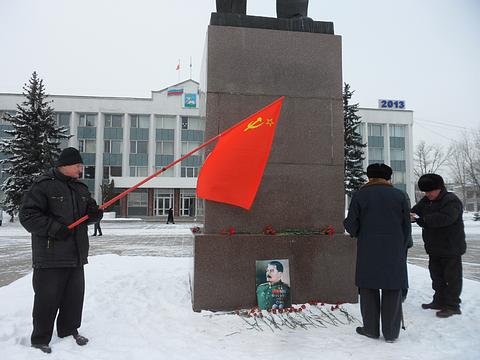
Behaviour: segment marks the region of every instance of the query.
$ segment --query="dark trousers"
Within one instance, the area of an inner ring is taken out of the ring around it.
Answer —
[[[382,325],[382,331],[383,335],[386,340],[393,340],[398,338],[401,326],[402,312],[402,290],[370,289],[366,289],[360,288],[360,305],[363,321],[363,325],[365,332],[376,337],[380,335],[380,318]]]
[[[96,222],[95,224],[94,222],[94,234],[92,235],[96,236],[97,234],[97,230],[99,234],[98,235],[102,236],[102,231],[100,226],[100,222]]]
[[[51,340],[56,316],[58,315],[56,323],[57,327],[57,333],[59,337],[65,337],[76,333],[81,324],[85,286],[83,266],[71,268],[46,268],[34,269],[33,274],[33,287],[35,293],[33,311],[33,331],[31,337],[31,344],[49,344]]]
[[[433,302],[448,309],[456,310],[460,308],[461,301],[460,296],[462,288],[462,265],[461,256],[444,257],[434,256],[429,256],[429,269],[432,282],[432,287],[434,291]]]

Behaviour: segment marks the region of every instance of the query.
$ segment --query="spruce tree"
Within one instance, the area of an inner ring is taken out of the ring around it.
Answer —
[[[350,197],[366,181],[365,172],[363,168],[364,153],[363,149],[367,146],[362,142],[362,137],[358,131],[361,117],[357,115],[359,104],[348,104],[354,92],[350,90],[350,85],[346,83],[344,85],[343,99],[344,119],[344,181],[345,193]]]
[[[4,165],[8,176],[0,188],[5,194],[3,204],[7,212],[12,218],[19,210],[23,194],[31,185],[36,177],[52,167],[60,152],[59,144],[61,139],[69,138],[66,127],[56,127],[56,121],[54,111],[50,104],[52,102],[46,100],[45,87],[35,71],[28,83],[23,86],[25,99],[21,104],[17,104],[17,110],[15,115],[7,115],[3,118],[13,126],[13,130],[4,130],[12,137],[1,139],[0,144],[0,152],[8,157],[0,161]]]

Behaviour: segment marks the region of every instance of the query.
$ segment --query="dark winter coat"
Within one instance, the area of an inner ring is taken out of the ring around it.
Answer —
[[[410,207],[406,194],[383,180],[369,182],[355,193],[352,198],[347,217],[344,222],[345,228],[352,236],[357,238],[356,286],[360,288],[377,289],[407,289],[408,285],[406,255],[407,257],[407,248],[412,246],[411,241],[411,226],[409,214]]]
[[[431,201],[425,196],[412,208],[411,212],[418,214],[417,224],[422,227],[422,235],[426,252],[430,255],[437,256],[457,256],[462,255],[466,252],[466,247],[463,217],[463,206],[460,200],[455,194],[447,191],[443,188],[436,200]]]
[[[19,215],[21,224],[31,233],[33,268],[75,267],[87,263],[89,245],[87,229],[87,221],[74,228],[66,239],[58,239],[57,233],[59,229],[72,223],[87,213],[87,206],[95,202],[91,197],[87,186],[78,180],[67,177],[56,170],[52,170],[37,178],[32,186],[24,196]]]

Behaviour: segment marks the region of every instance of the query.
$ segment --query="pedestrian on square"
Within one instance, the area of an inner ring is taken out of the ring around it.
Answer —
[[[466,251],[466,245],[463,218],[463,205],[459,198],[454,194],[446,190],[443,179],[440,175],[431,173],[423,175],[418,179],[418,187],[426,195],[411,209],[411,220],[415,222],[421,227],[425,250],[429,256],[429,270],[432,281],[432,286],[434,293],[432,302],[423,304],[422,309],[429,309],[440,310],[435,314],[439,317],[444,318],[461,313],[460,306],[461,301],[460,296],[462,288],[462,262],[461,257]]]
[[[22,200],[19,216],[20,222],[31,235],[32,247],[34,300],[33,311],[33,331],[31,337],[31,346],[47,353],[51,352],[50,343],[56,318],[57,335],[61,338],[72,335],[78,345],[87,345],[88,339],[77,332],[81,324],[85,286],[84,266],[87,262],[89,245],[87,229],[89,224],[99,222],[104,213],[92,198],[87,186],[79,180],[83,167],[83,161],[78,150],[74,148],[67,148],[62,151],[54,168],[37,178]],[[67,226],[87,214],[90,219],[71,230]]]
[[[407,265],[406,261],[407,249],[412,246],[411,239],[411,226],[409,212],[410,206],[406,194],[400,190],[393,187],[391,181],[392,169],[384,164],[371,164],[367,169],[368,182],[353,194],[347,217],[344,222],[345,228],[352,236],[357,238],[356,284],[359,289],[361,314],[363,319],[363,327],[357,327],[357,333],[371,338],[379,338],[380,332],[380,318],[383,336],[387,342],[393,342],[398,338],[400,330],[402,317],[402,293],[408,288]]]
[[[94,234],[91,236],[97,236],[97,232],[98,232],[98,236],[102,236],[103,235],[102,230],[100,225],[100,221],[99,221],[95,223],[94,224]]]
[[[168,225],[170,223],[175,224],[173,214],[173,209],[171,206],[167,212],[167,223]]]

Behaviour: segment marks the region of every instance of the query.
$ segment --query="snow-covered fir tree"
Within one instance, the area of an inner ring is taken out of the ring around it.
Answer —
[[[17,110],[15,115],[6,114],[3,118],[13,126],[13,130],[4,130],[10,136],[0,141],[0,152],[7,156],[1,161],[8,175],[1,188],[5,195],[3,205],[8,214],[12,217],[18,212],[24,192],[29,188],[35,178],[43,173],[52,166],[60,152],[59,144],[61,139],[69,138],[66,128],[56,126],[56,122],[54,110],[46,99],[45,89],[42,79],[34,72],[28,83],[23,86],[25,99],[21,104],[17,104]]]
[[[362,143],[362,137],[358,131],[361,117],[357,115],[359,104],[348,104],[354,92],[350,90],[350,85],[346,83],[344,85],[343,99],[344,119],[344,166],[345,172],[344,181],[345,191],[347,195],[351,196],[355,191],[359,189],[361,185],[365,183],[365,173],[363,169],[364,152],[363,150],[366,146],[366,144]]]

